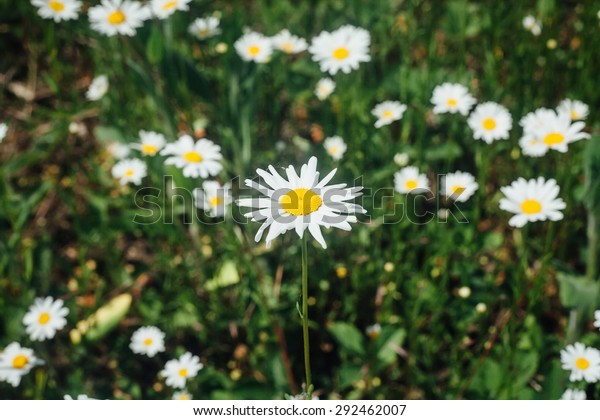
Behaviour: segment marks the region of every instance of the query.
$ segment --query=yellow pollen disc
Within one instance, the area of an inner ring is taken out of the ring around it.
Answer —
[[[590,364],[590,362],[585,358],[581,357],[577,359],[575,363],[576,367],[581,370],[585,370],[589,368]]]
[[[543,140],[545,144],[550,146],[555,144],[559,144],[563,142],[565,138],[562,134],[558,133],[551,133],[547,135],[546,135],[544,139]]]
[[[209,205],[212,207],[216,207],[222,204],[223,204],[224,201],[222,197],[214,196],[216,197],[212,197],[209,201]]]
[[[252,46],[250,46],[248,50],[249,55],[254,56],[255,56],[260,52],[260,48],[258,46],[254,45]]]
[[[163,10],[168,10],[176,6],[177,5],[177,1],[172,1],[165,3],[162,7]]]
[[[411,190],[417,187],[417,182],[414,180],[407,180],[405,184],[406,188]]]
[[[348,57],[349,55],[349,51],[348,49],[344,47],[342,47],[335,49],[333,52],[333,57],[338,60],[342,60]]]
[[[50,1],[48,4],[49,7],[56,12],[60,12],[64,10],[64,8],[65,8],[63,3],[59,1]]]
[[[282,45],[282,50],[287,53],[292,53],[294,48],[292,43],[288,42],[287,42]]]
[[[210,32],[209,29],[202,29],[198,31],[198,35],[201,36],[207,36],[209,33]]]
[[[457,105],[457,101],[454,99],[450,99],[447,101],[447,105],[450,106],[455,106]]]
[[[312,191],[304,188],[298,188],[289,192],[281,197],[280,202],[282,209],[289,214],[296,216],[302,216],[307,215],[316,211],[321,207],[322,203],[321,197]]]
[[[337,268],[336,269],[336,273],[337,277],[341,279],[346,277],[347,275],[347,268],[345,267],[339,267]]]
[[[458,195],[462,194],[465,190],[465,188],[459,185],[456,185],[451,188],[452,194],[453,195]]]
[[[189,400],[189,396],[186,394],[182,394],[179,398],[179,400]]]
[[[134,173],[135,172],[131,169],[129,169],[124,173],[125,177],[131,177]]]
[[[330,147],[328,151],[329,151],[329,154],[334,155],[338,152],[338,147],[334,146],[332,147]]]
[[[487,130],[492,130],[496,127],[496,123],[494,119],[492,118],[486,118],[483,122],[483,128]]]
[[[157,153],[158,149],[157,147],[153,145],[146,144],[141,147],[143,154],[148,155],[154,155]]]
[[[570,114],[572,120],[577,120],[579,117],[578,113],[575,111],[571,111]]]
[[[382,117],[387,118],[393,117],[392,116],[392,112],[388,110],[383,112]]]
[[[374,340],[378,338],[380,334],[379,332],[375,331],[371,331],[369,334],[370,339]]]
[[[197,163],[202,162],[203,158],[202,155],[195,151],[191,151],[184,154],[183,153],[183,158],[187,161],[193,163]]]
[[[27,365],[29,361],[27,357],[23,355],[18,355],[13,359],[13,363],[12,364],[14,369],[22,369]]]
[[[108,22],[113,25],[118,25],[123,23],[126,19],[124,14],[119,10],[112,12],[108,17]]]
[[[539,201],[531,199],[529,199],[522,202],[521,207],[522,211],[526,214],[534,214],[539,213],[542,209],[541,203]]]
[[[50,319],[50,317],[49,313],[45,312],[39,315],[38,322],[39,324],[44,325],[48,323]]]
[[[145,339],[143,343],[144,343],[145,346],[150,346],[153,342],[154,341],[150,338],[146,338],[148,339]]]
[[[185,368],[181,368],[183,369],[180,369],[178,373],[179,375],[179,376],[183,377],[187,377],[187,369]]]

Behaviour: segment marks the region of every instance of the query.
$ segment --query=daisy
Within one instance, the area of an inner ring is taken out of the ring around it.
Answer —
[[[118,160],[123,159],[130,155],[130,150],[129,146],[119,142],[112,142],[107,145],[107,149],[110,155],[114,158]]]
[[[8,132],[8,125],[5,123],[0,123],[0,143],[3,141],[6,136]]]
[[[210,17],[206,18],[198,18],[194,20],[188,29],[189,33],[201,40],[220,34],[221,32],[220,27],[219,29],[220,19],[217,17]]]
[[[594,325],[595,327],[600,329],[600,310],[596,310],[594,314],[595,318]]]
[[[565,390],[565,391],[561,397],[561,400],[585,400],[587,399],[586,392],[583,390],[569,389]]]
[[[312,55],[313,61],[318,62],[322,72],[328,72],[333,76],[340,70],[344,73],[350,73],[350,71],[358,69],[360,63],[370,61],[369,49],[371,40],[369,32],[364,29],[349,25],[345,25],[332,32],[323,31],[312,40],[309,51]]]
[[[533,133],[538,129],[544,127],[544,122],[547,118],[551,118],[556,113],[553,110],[545,108],[540,108],[536,110],[527,114],[520,120],[519,124],[522,126],[525,133]]]
[[[134,36],[137,28],[139,28],[143,25],[144,21],[150,19],[151,15],[151,11],[148,7],[137,1],[121,0],[101,0],[101,4],[90,8],[88,14],[91,24],[91,28],[107,36],[121,35]]]
[[[270,39],[257,32],[252,31],[245,34],[234,43],[234,46],[239,56],[245,61],[253,61],[257,63],[263,63],[269,61],[273,50]]]
[[[189,352],[187,352],[178,359],[174,359],[167,362],[164,369],[160,372],[166,379],[166,384],[175,388],[184,388],[188,379],[195,377],[200,370],[204,367],[202,363],[199,362],[199,356],[194,356]]]
[[[465,116],[469,113],[470,109],[475,105],[477,101],[469,92],[467,88],[463,85],[455,83],[444,83],[435,87],[432,95],[431,102],[434,106],[433,111],[435,114],[454,113],[458,112]]]
[[[188,392],[185,390],[181,390],[183,391],[175,392],[173,395],[172,399],[175,400],[192,400],[192,395]]]
[[[343,156],[347,149],[347,147],[343,139],[339,136],[333,136],[325,139],[323,144],[328,154],[332,157],[334,161],[340,160]]]
[[[258,190],[265,196],[257,199],[251,198],[242,198],[236,203],[241,207],[249,207],[254,210],[244,215],[262,223],[255,237],[256,242],[260,241],[264,231],[269,228],[266,240],[267,248],[273,239],[289,230],[294,229],[301,239],[306,228],[323,248],[327,247],[320,228],[321,226],[338,228],[348,231],[352,229],[350,223],[358,222],[354,212],[367,213],[360,205],[351,204],[346,202],[362,195],[362,187],[346,188],[346,184],[326,185],[335,176],[336,168],[319,181],[320,174],[317,170],[317,158],[313,156],[302,167],[299,176],[291,164],[286,170],[287,179],[281,176],[272,165],[268,167],[269,172],[257,168],[257,174],[263,179],[267,186],[258,183],[248,178],[245,182],[246,186]]]
[[[288,29],[284,29],[276,35],[271,38],[271,40],[273,47],[282,51],[287,54],[294,54],[299,53],[306,50],[308,46],[306,40],[300,37],[291,34]]]
[[[429,181],[425,174],[420,174],[418,168],[413,166],[408,166],[394,174],[394,183],[396,191],[404,194],[411,193],[415,194],[422,193],[429,190]]]
[[[94,78],[87,91],[86,94],[87,99],[91,101],[96,101],[102,98],[107,92],[109,87],[109,83],[107,75],[101,75]]]
[[[323,78],[318,81],[314,92],[316,96],[317,96],[319,100],[324,100],[328,98],[335,89],[336,84],[332,79],[328,78]]]
[[[140,142],[131,145],[132,149],[140,150],[143,156],[154,156],[163,148],[166,143],[166,140],[163,134],[158,133],[151,131],[146,131],[142,130],[139,132],[140,138]]]
[[[132,183],[136,185],[140,185],[142,180],[147,174],[147,164],[141,160],[136,158],[131,159],[125,159],[120,161],[114,165],[111,172],[113,177],[119,179],[120,185],[125,185],[129,183]]]
[[[396,153],[394,156],[394,161],[398,166],[403,167],[407,165],[409,161],[409,157],[407,153]]]
[[[560,189],[553,178],[546,181],[542,176],[537,179],[526,180],[520,177],[509,186],[502,187],[501,190],[506,198],[502,198],[499,204],[501,209],[516,214],[509,221],[509,225],[519,228],[523,226],[528,222],[542,221],[548,219],[553,221],[562,220],[563,214],[559,211],[566,208],[566,205],[562,199],[558,198],[557,199]]]
[[[69,395],[64,395],[64,400],[96,400],[95,398],[91,398],[89,397],[85,394],[79,394],[75,399],[73,398]]]
[[[474,132],[474,138],[482,140],[489,144],[496,140],[504,139],[508,139],[510,131],[512,127],[512,118],[508,110],[503,106],[493,102],[487,102],[478,105],[468,118],[468,124]]]
[[[378,338],[381,332],[381,327],[379,323],[375,323],[377,324],[370,325],[367,327],[365,331],[368,337],[372,340],[374,340]]]
[[[13,387],[17,387],[20,383],[22,376],[23,376],[30,372],[33,367],[38,364],[38,360],[31,349],[21,347],[19,343],[15,342],[11,342],[0,354],[0,381],[4,381],[10,383]]]
[[[379,119],[375,122],[375,127],[379,128],[385,125],[388,125],[395,121],[400,120],[407,108],[407,106],[397,101],[385,101],[373,107],[372,114]]]
[[[231,188],[229,184],[222,185],[216,181],[205,181],[202,185],[203,189],[196,188],[194,191],[195,202],[197,207],[208,212],[211,217],[221,217],[224,215],[227,208],[232,202]]]
[[[565,113],[556,113],[552,111],[543,114],[538,128],[532,129],[530,134],[536,137],[536,139],[540,140],[550,149],[556,150],[565,154],[568,150],[568,145],[579,140],[591,138],[589,134],[582,131],[585,127],[585,123],[580,121],[572,122],[569,114]]]
[[[70,20],[77,19],[82,3],[77,0],[31,0],[32,5],[38,7],[38,15],[45,19],[52,19],[56,22],[59,22],[63,20]]]
[[[541,21],[535,18],[534,16],[528,15],[523,18],[522,24],[524,28],[532,33],[533,35],[538,36],[541,34],[542,25]]]
[[[582,120],[586,119],[589,113],[589,107],[584,103],[578,100],[564,99],[559,104],[557,108],[557,113],[565,113],[570,115],[572,121]]]
[[[145,327],[141,327],[134,332],[131,338],[130,346],[129,346],[132,351],[137,354],[143,354],[152,357],[158,353],[165,351],[164,341],[165,333],[155,326],[147,326]]]
[[[66,316],[69,312],[68,308],[63,306],[64,302],[59,299],[55,300],[51,297],[44,298],[36,298],[33,304],[23,318],[23,322],[32,341],[42,341],[53,338],[58,330],[62,329],[66,324]]]
[[[183,176],[195,178],[200,177],[204,178],[217,175],[222,169],[220,147],[211,141],[203,138],[195,142],[190,135],[182,135],[176,142],[166,145],[160,154],[170,156],[166,159],[165,164],[170,165],[174,165],[178,168],[183,168]]]
[[[549,149],[545,143],[532,134],[525,134],[519,141],[519,145],[521,148],[524,155],[535,157],[539,157],[545,155]]]
[[[442,177],[441,186],[442,194],[447,197],[459,202],[466,202],[475,192],[479,187],[472,174],[465,172],[458,171],[453,173],[450,173]]]
[[[183,11],[189,11],[188,3],[192,0],[152,0],[150,6],[154,15],[160,19],[165,19],[174,13],[178,10]]]
[[[588,347],[581,343],[577,342],[566,347],[565,349],[561,350],[561,356],[562,368],[571,371],[570,377],[570,381],[575,381],[584,380],[589,383],[596,383],[600,378],[600,351],[594,348]]]

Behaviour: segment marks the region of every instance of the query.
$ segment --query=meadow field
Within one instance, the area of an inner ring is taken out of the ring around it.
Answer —
[[[0,0],[0,398],[7,399],[291,399],[593,399],[600,397],[600,243],[600,2],[592,0],[313,0],[30,0]]]

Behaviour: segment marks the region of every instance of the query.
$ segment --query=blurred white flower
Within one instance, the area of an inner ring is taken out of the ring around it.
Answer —
[[[108,144],[107,146],[107,150],[112,157],[118,160],[121,160],[125,158],[130,154],[131,150],[129,146],[125,144],[116,141]]]
[[[31,371],[31,370],[39,361],[31,349],[22,347],[16,342],[11,342],[0,354],[0,381],[6,381],[14,387],[19,385],[22,377]]]
[[[503,139],[505,140],[509,138],[509,132],[512,127],[512,118],[508,110],[501,105],[493,102],[487,102],[478,105],[471,114],[468,119],[468,124],[473,131],[475,139],[484,140],[488,145],[497,140]]]
[[[91,101],[96,101],[102,98],[107,92],[109,87],[109,83],[107,75],[101,75],[94,78],[87,91],[86,94],[87,99]]]
[[[174,393],[172,399],[175,400],[192,400],[192,395],[188,392],[186,390],[182,390]]]
[[[407,153],[396,153],[394,156],[394,161],[398,166],[402,167],[407,165],[409,161],[409,157]]]
[[[367,336],[371,339],[374,340],[378,338],[381,332],[381,325],[378,323],[375,324],[367,326],[365,331]]]
[[[407,106],[397,101],[385,101],[380,103],[373,108],[372,113],[378,119],[375,123],[375,127],[379,128],[383,126],[388,125],[395,121],[400,120],[407,108]]]
[[[369,53],[370,41],[370,33],[364,29],[349,25],[345,25],[332,32],[323,31],[313,39],[309,48],[313,61],[319,63],[322,72],[328,72],[333,76],[340,70],[344,73],[350,73],[350,71],[358,69],[360,62],[369,62],[371,58]]]
[[[542,24],[540,20],[535,18],[534,16],[529,15],[524,17],[522,23],[524,28],[532,33],[533,35],[538,36],[541,34],[542,26]]]
[[[282,51],[287,54],[294,54],[299,53],[306,50],[308,46],[306,40],[302,38],[292,34],[286,29],[284,29],[271,38],[272,46],[277,49]]]
[[[52,19],[56,22],[59,22],[63,20],[73,20],[78,18],[78,14],[81,8],[82,3],[77,0],[31,0],[32,5],[38,7],[38,15],[45,19]]]
[[[42,341],[53,338],[58,330],[63,329],[67,322],[65,318],[69,312],[68,308],[63,306],[64,302],[59,299],[55,300],[50,296],[45,298],[36,298],[34,302],[30,307],[23,320],[27,332],[33,341]]]
[[[270,60],[273,50],[271,40],[258,32],[250,31],[237,40],[234,44],[234,46],[239,56],[245,61],[253,61],[257,63],[264,63]]]
[[[80,394],[74,399],[77,400],[96,400],[95,398],[91,398],[89,397],[85,394]],[[69,395],[64,395],[64,400],[75,400]]]
[[[334,161],[340,160],[343,156],[347,149],[347,147],[343,139],[339,136],[333,136],[325,139],[323,145],[326,150],[328,155],[332,157]]]
[[[559,104],[557,108],[557,113],[564,113],[569,115],[572,121],[582,120],[586,119],[589,113],[589,109],[588,105],[579,100],[563,99]]]
[[[464,299],[468,298],[471,294],[471,289],[467,286],[462,286],[464,287],[460,287],[457,292],[458,296]]]
[[[600,351],[594,348],[585,346],[584,344],[578,342],[573,344],[568,345],[565,349],[561,350],[561,361],[563,369],[571,371],[570,378],[571,382],[583,380],[589,383],[596,383],[600,378]]]
[[[600,310],[596,310],[594,314],[595,318],[594,325],[595,327],[600,329]]]
[[[140,138],[140,142],[132,144],[130,148],[140,151],[142,155],[147,156],[154,156],[163,148],[166,143],[166,140],[163,134],[151,131],[147,131],[141,130],[139,133]]]
[[[472,174],[460,171],[456,171],[456,172],[448,174],[442,177],[441,184],[441,194],[457,202],[466,202],[475,192],[479,187]]]
[[[205,181],[202,185],[202,189],[196,188],[194,191],[195,203],[198,208],[203,209],[208,212],[211,217],[222,217],[225,213],[226,209],[231,205],[232,199],[231,188],[229,184],[222,185],[216,181]]]
[[[2,143],[8,132],[8,125],[5,123],[0,123],[0,143]]]
[[[140,28],[146,20],[150,19],[151,15],[151,10],[145,5],[137,1],[121,0],[102,0],[101,4],[90,8],[88,14],[92,29],[108,36],[120,35],[133,36],[136,34],[136,29]]]
[[[137,329],[132,335],[129,348],[136,354],[143,354],[152,357],[158,353],[165,351],[164,341],[165,333],[155,326],[145,326]]]
[[[164,368],[160,373],[165,377],[166,384],[175,388],[184,388],[188,379],[195,377],[198,373],[204,367],[202,363],[199,362],[199,356],[194,356],[189,352],[187,352],[178,359],[174,359],[167,362]]]
[[[189,33],[201,40],[220,34],[221,32],[220,27],[219,29],[220,19],[217,17],[209,17],[205,18],[198,18],[194,20],[188,29]]]
[[[129,183],[132,183],[136,185],[140,185],[142,180],[147,174],[147,164],[140,159],[134,158],[132,159],[125,159],[118,162],[114,165],[111,172],[113,177],[118,179],[121,185],[125,185]]]
[[[418,167],[412,166],[408,166],[399,171],[394,174],[394,180],[395,190],[400,193],[405,194],[410,193],[417,194],[425,192],[429,190],[429,181],[426,175],[419,173]]]
[[[168,144],[164,147],[160,154],[164,156],[169,156],[164,163],[167,165],[173,165],[179,168],[183,168],[183,175],[186,177],[197,178],[199,177],[204,178],[217,175],[222,169],[220,147],[208,139],[200,139],[196,142],[188,135],[182,135],[176,142]]]
[[[317,96],[319,100],[324,100],[328,98],[335,89],[336,84],[332,79],[328,78],[321,78],[318,82],[314,92],[316,96]]]
[[[174,13],[178,10],[183,11],[188,11],[189,9],[188,3],[192,0],[152,0],[150,6],[154,15],[160,19],[165,19]]]
[[[435,87],[433,93],[431,101],[434,106],[433,110],[434,114],[452,113],[458,112],[465,116],[469,113],[470,109],[475,105],[477,101],[469,92],[466,86],[456,83],[443,83],[443,84]]]
[[[568,150],[568,144],[581,140],[590,138],[589,134],[582,131],[585,127],[585,123],[580,121],[572,122],[570,114],[565,112],[561,112],[557,113],[551,110],[547,110],[542,112],[538,111],[538,119],[536,124],[531,122],[527,130],[524,129],[524,137],[531,138],[541,141],[546,148],[555,150],[565,154]]]
[[[586,392],[583,390],[570,389],[566,389],[562,396],[561,395],[561,400],[585,400],[587,399]]]

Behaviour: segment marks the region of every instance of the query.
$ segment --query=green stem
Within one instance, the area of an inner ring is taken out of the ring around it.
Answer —
[[[302,243],[302,316],[304,351],[304,357],[306,381],[306,387],[307,399],[311,399],[312,386],[310,364],[309,343],[308,320],[308,266],[307,243],[308,234],[305,234]]]
[[[597,269],[597,257],[598,239],[597,230],[596,219],[592,211],[589,211],[588,216],[588,224],[587,228],[588,240],[587,274],[587,276],[590,281],[594,281],[596,277]]]

